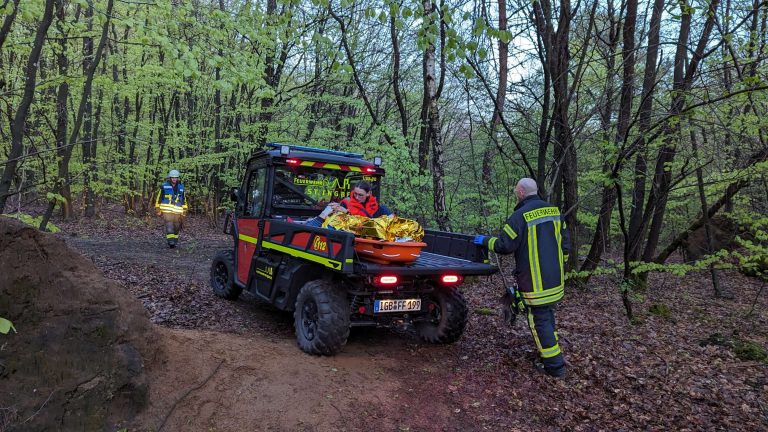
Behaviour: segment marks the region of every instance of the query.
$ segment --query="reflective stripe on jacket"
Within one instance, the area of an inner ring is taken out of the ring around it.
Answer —
[[[184,185],[177,181],[176,188],[169,182],[165,182],[162,186],[156,201],[155,207],[165,213],[184,214],[187,208]]]
[[[560,210],[535,195],[526,198],[517,205],[514,212],[508,219],[497,237],[491,237],[486,240],[488,249],[501,254],[515,254],[516,266],[515,273],[519,289],[526,304],[534,306],[556,302],[562,298],[564,293],[564,262],[568,254],[570,244],[565,222],[561,220]]]

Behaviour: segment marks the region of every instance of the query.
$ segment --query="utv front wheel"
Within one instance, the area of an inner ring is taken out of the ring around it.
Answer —
[[[466,326],[468,313],[466,301],[460,291],[454,287],[437,287],[433,293],[425,301],[428,315],[421,321],[415,324],[419,336],[424,340],[431,343],[447,344],[457,341],[461,336]]]
[[[243,290],[234,283],[234,261],[232,251],[219,251],[213,260],[211,267],[211,285],[214,292],[217,296],[230,300],[236,300]]]
[[[345,292],[329,281],[321,280],[314,280],[306,283],[301,289],[297,297],[294,314],[295,330],[298,346],[307,353],[317,355],[333,355],[339,352],[346,343],[350,330],[350,321],[349,308]]]

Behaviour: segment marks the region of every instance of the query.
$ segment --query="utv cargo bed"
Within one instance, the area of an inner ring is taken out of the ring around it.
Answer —
[[[356,259],[354,272],[360,274],[389,274],[407,276],[431,276],[442,275],[449,271],[454,274],[465,275],[490,275],[497,272],[497,267],[489,264],[474,262],[458,258],[427,252],[422,252],[415,262],[406,265],[386,264],[379,264],[367,261],[364,259]]]

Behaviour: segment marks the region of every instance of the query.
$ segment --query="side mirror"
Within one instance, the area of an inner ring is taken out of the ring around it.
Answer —
[[[239,188],[234,187],[231,191],[230,198],[233,202],[238,202],[240,199],[240,192]]]

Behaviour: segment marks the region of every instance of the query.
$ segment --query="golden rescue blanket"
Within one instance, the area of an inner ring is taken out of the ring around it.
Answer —
[[[421,242],[424,236],[424,231],[420,224],[414,220],[406,219],[395,216],[382,216],[375,218],[371,218],[343,213],[337,213],[328,217],[321,226],[326,227],[330,226],[335,229],[350,232],[360,237],[371,238],[387,241],[400,241]]]

